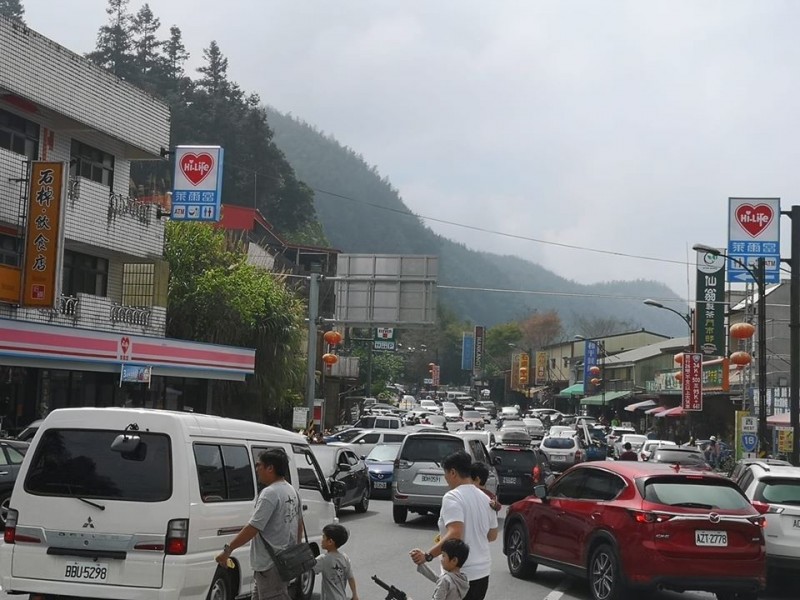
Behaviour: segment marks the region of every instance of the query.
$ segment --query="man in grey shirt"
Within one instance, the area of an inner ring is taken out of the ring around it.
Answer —
[[[254,572],[254,588],[252,596],[253,600],[290,600],[286,583],[282,580],[266,546],[268,541],[276,553],[299,540],[301,531],[299,516],[300,504],[298,495],[286,478],[289,473],[289,463],[287,455],[282,449],[274,448],[261,453],[256,464],[256,470],[259,481],[266,486],[260,494],[249,522],[223,550],[216,558],[217,562],[224,567],[233,549],[250,542],[250,559]]]

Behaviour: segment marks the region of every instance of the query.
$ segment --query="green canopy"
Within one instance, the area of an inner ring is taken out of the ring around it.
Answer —
[[[557,397],[562,398],[571,398],[575,396],[584,394],[584,386],[582,382],[581,383],[577,383],[561,391],[557,395]]]
[[[613,401],[620,398],[624,398],[632,394],[632,391],[617,391],[615,392],[606,392],[605,395],[598,395],[588,396],[580,400],[580,404],[582,405],[603,406],[605,400],[605,405],[609,404]]]

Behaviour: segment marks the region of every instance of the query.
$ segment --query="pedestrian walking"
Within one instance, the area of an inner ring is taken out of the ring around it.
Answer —
[[[225,567],[232,551],[250,542],[250,561],[254,571],[254,586],[252,600],[291,600],[285,583],[274,564],[266,544],[270,543],[275,553],[295,543],[301,536],[301,522],[299,518],[300,503],[298,494],[286,478],[289,472],[289,461],[285,452],[278,448],[272,448],[261,453],[256,464],[256,470],[259,481],[266,486],[258,496],[251,518],[230,543],[225,545],[222,552],[216,556],[216,562]]]
[[[470,473],[473,484],[481,490],[490,499],[490,507],[497,512],[502,508],[502,504],[497,499],[496,495],[485,487],[487,481],[490,473],[488,465],[482,462],[472,462]]]
[[[720,447],[715,436],[711,435],[708,445],[705,452],[707,462],[715,469],[719,467],[720,451]]]
[[[441,555],[443,543],[450,539],[461,539],[470,547],[470,556],[461,569],[471,585],[464,600],[483,600],[487,593],[491,563],[489,544],[497,539],[498,533],[497,515],[490,507],[485,494],[472,483],[471,474],[471,456],[463,451],[459,451],[445,457],[442,463],[445,479],[450,489],[443,497],[438,525],[440,533],[434,546],[426,552],[418,548],[411,550],[410,555],[415,564],[419,565]]]
[[[352,594],[352,600],[358,600],[358,595],[350,561],[346,554],[339,552],[339,548],[349,540],[349,532],[344,526],[337,524],[330,524],[323,527],[321,546],[327,553],[317,558],[317,562],[314,568],[314,572],[322,575],[321,593],[320,600],[347,600],[346,587],[349,583]]]
[[[620,455],[619,460],[624,461],[638,461],[637,453],[632,450],[632,446],[630,442],[626,442],[623,446],[624,450]]]
[[[442,544],[442,556],[441,560],[443,572],[438,578],[425,566],[421,566],[417,569],[424,575],[436,583],[436,587],[431,600],[464,600],[469,590],[470,584],[466,577],[461,571],[461,567],[469,557],[469,546],[460,539],[449,539]]]

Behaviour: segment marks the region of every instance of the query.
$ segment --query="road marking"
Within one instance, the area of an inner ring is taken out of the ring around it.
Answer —
[[[568,579],[561,582],[557,588],[549,593],[543,600],[560,600],[562,597],[568,590],[571,586],[573,582]]]

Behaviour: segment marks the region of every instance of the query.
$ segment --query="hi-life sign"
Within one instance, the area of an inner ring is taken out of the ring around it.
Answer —
[[[174,169],[171,218],[175,220],[208,221],[220,221],[224,149],[219,146],[176,146],[174,153],[175,165]]]
[[[780,283],[780,198],[729,198],[728,277],[728,281],[734,283],[746,283],[756,281],[747,268],[755,272],[759,258],[765,258],[765,283]]]

